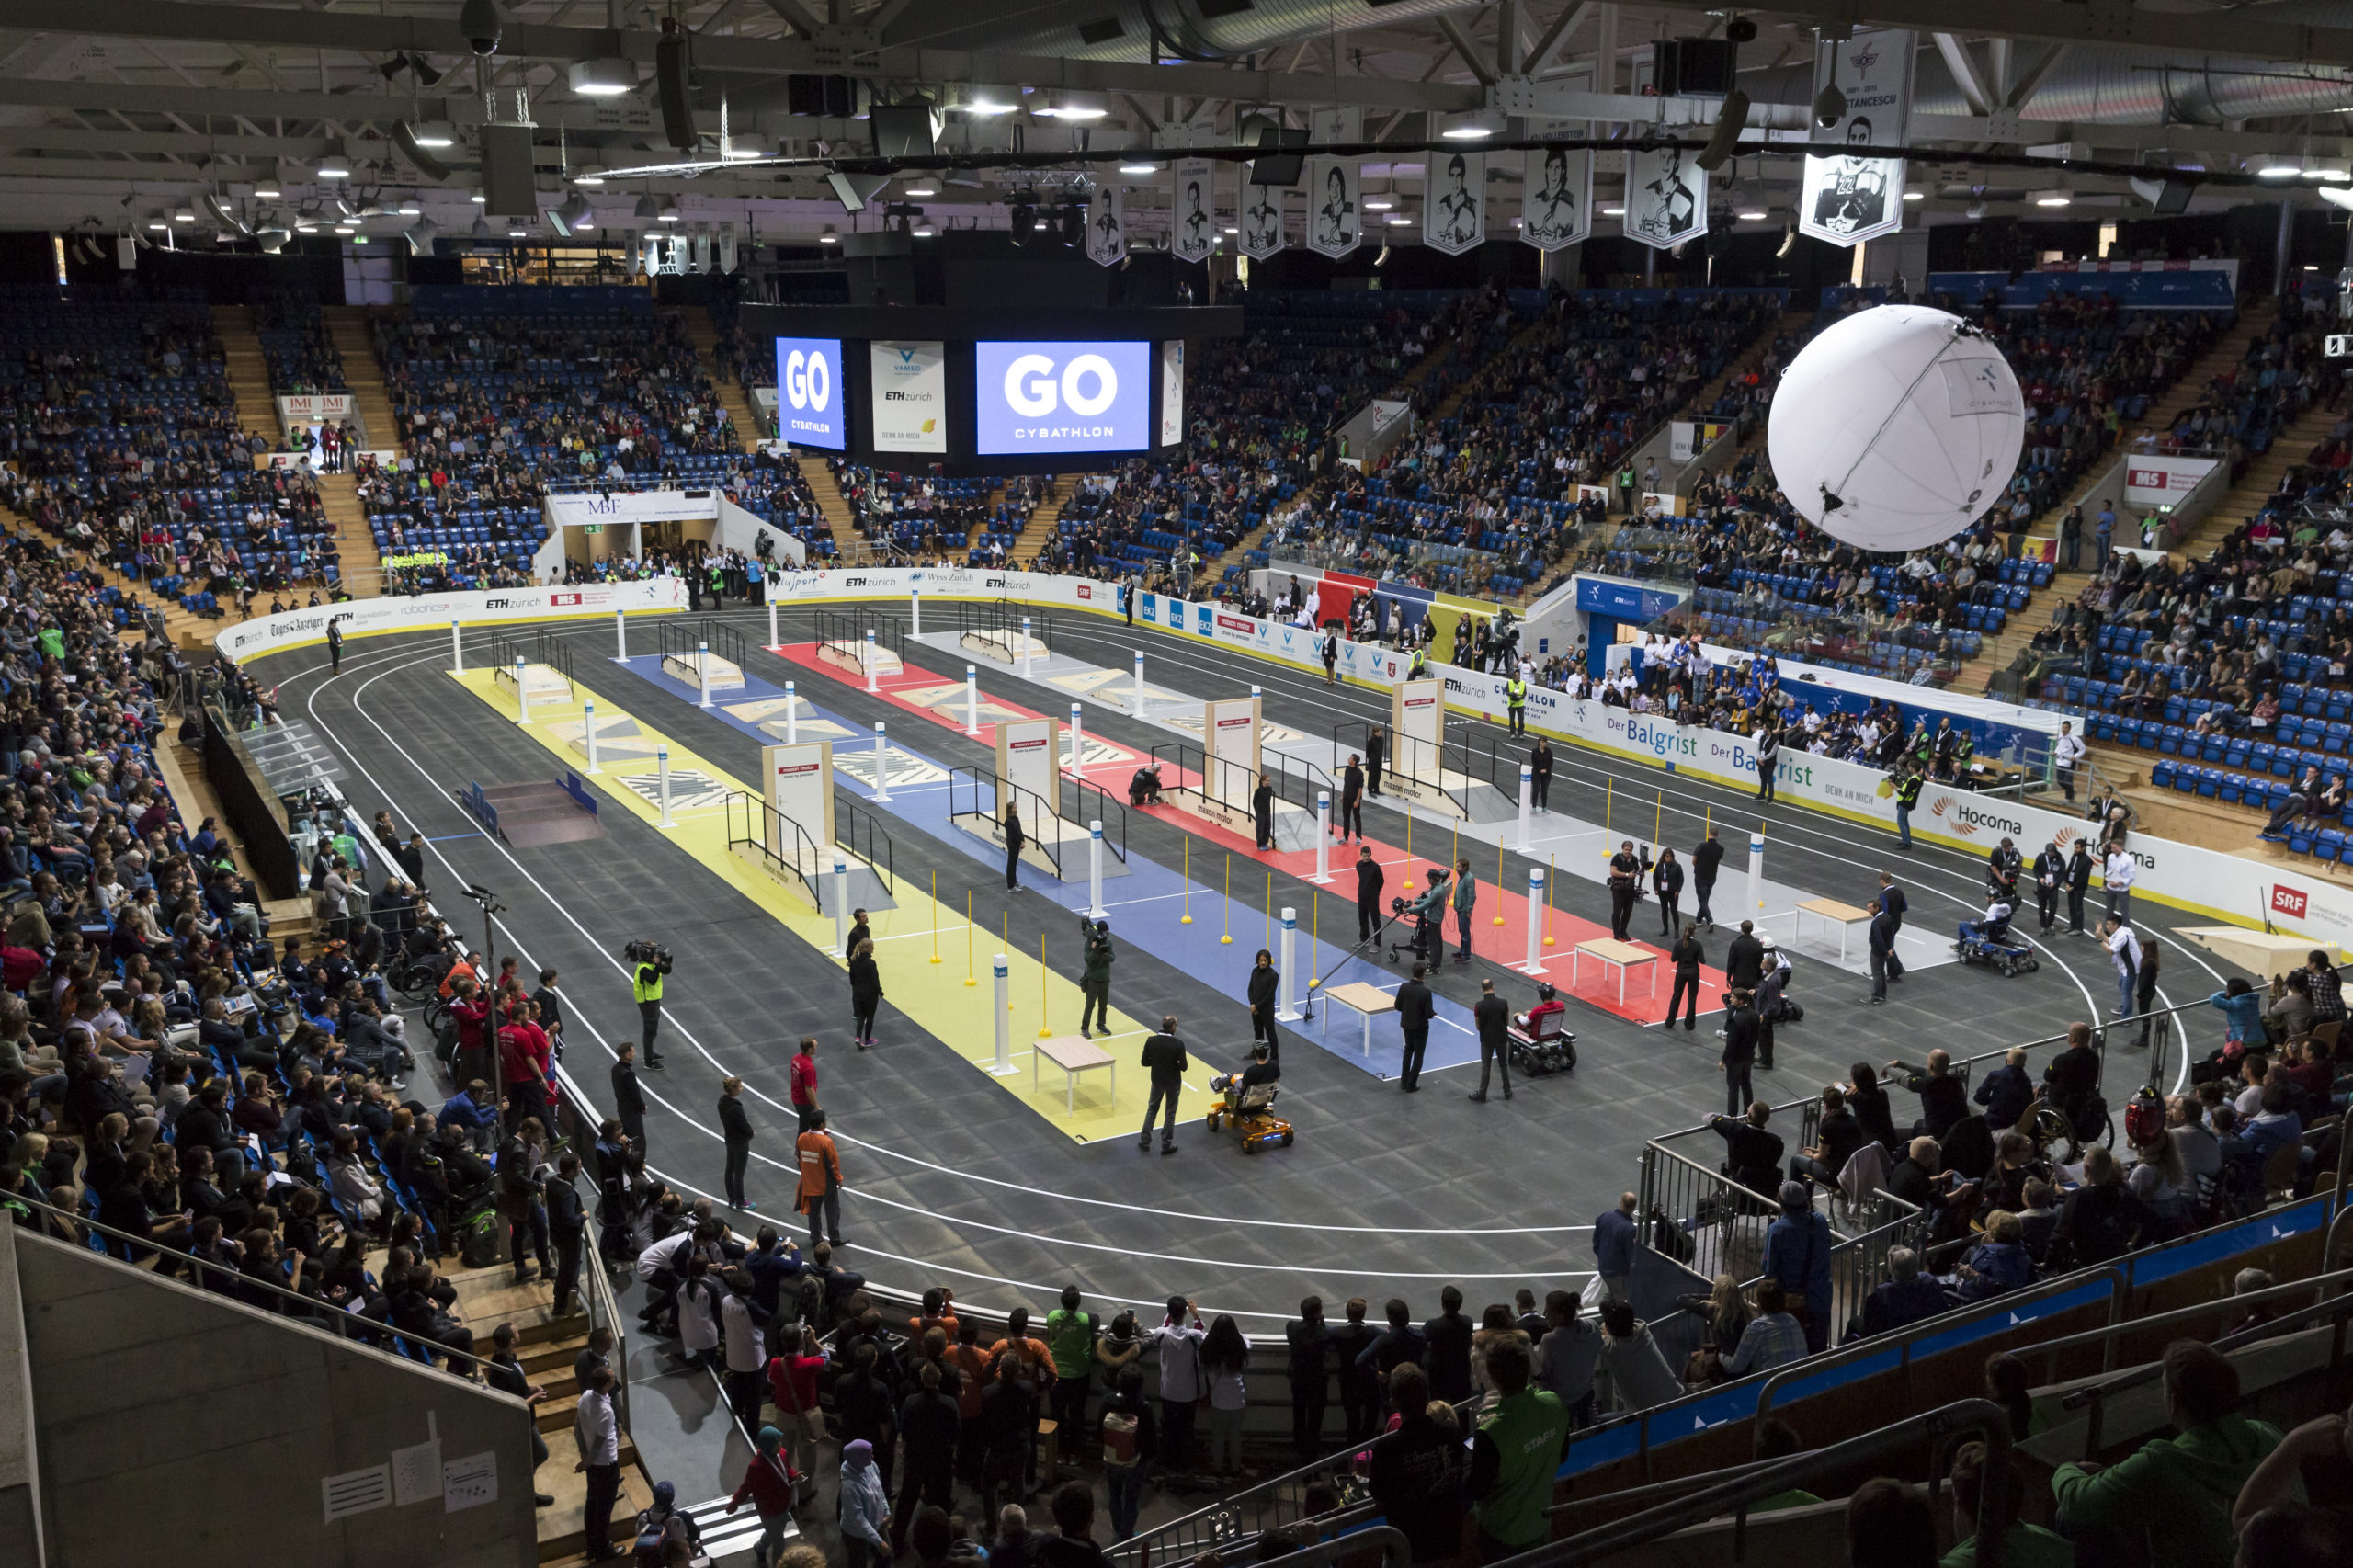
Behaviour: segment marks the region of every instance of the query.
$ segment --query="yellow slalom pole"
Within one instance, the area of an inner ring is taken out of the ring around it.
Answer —
[[[1232,857],[1230,851],[1225,858],[1224,884],[1222,901],[1223,907],[1221,945],[1231,945],[1232,939],[1230,931]]]
[[[1040,956],[1041,1022],[1038,1036],[1040,1040],[1051,1037],[1047,1020],[1049,972],[1046,960],[1046,936],[1040,932]]]
[[[1553,893],[1553,885],[1557,877],[1557,853],[1549,861],[1546,883],[1544,918],[1544,933],[1541,945],[1545,947],[1555,946],[1555,940],[1552,933],[1552,900]]]
[[[975,986],[977,983],[973,971],[973,958],[972,937],[973,928],[972,911],[972,894],[968,889],[967,936],[967,973],[964,983],[967,987]]]
[[[1411,835],[1413,816],[1409,809],[1405,813],[1405,829],[1404,850],[1406,864],[1402,886],[1404,892],[1411,892],[1415,886],[1412,877],[1412,862]]]
[[[1184,869],[1182,881],[1180,925],[1188,925],[1194,922],[1189,913],[1189,835],[1183,842],[1183,859]]]
[[[930,961],[933,965],[942,962],[938,951],[938,907],[937,900],[938,883],[938,874],[936,870],[932,875],[932,951]]]
[[[1500,926],[1506,923],[1502,909],[1502,899],[1505,890],[1505,852],[1499,844],[1497,852],[1498,867],[1496,881],[1496,901],[1497,912],[1493,920],[1493,925]]]
[[[1320,939],[1320,890],[1311,889],[1312,906],[1311,918],[1311,947]],[[1314,990],[1320,983],[1320,977],[1311,973],[1308,983],[1308,990]]]

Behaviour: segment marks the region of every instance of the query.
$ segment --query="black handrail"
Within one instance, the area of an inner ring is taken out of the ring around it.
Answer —
[[[1063,804],[1065,795],[1075,810],[1060,813],[1065,821],[1081,824],[1097,820],[1104,824],[1106,846],[1121,865],[1127,864],[1127,808],[1114,794],[1074,772],[1058,772],[1057,806]]]
[[[822,873],[823,864],[817,846],[797,821],[783,814],[770,803],[748,793],[731,790],[722,801],[728,847],[732,854],[741,845],[748,845],[756,851],[759,860],[781,880],[788,875],[817,909],[823,903],[810,871],[802,869],[800,852],[805,852],[809,863]],[[779,846],[789,839],[796,850],[794,857],[783,856],[770,842],[771,830]]]
[[[997,778],[993,770],[975,766],[957,766],[951,772],[949,781],[949,813],[951,822],[965,816],[978,816],[1001,824],[1003,818],[1003,795],[1009,790],[1023,814],[1027,843],[1047,858],[1058,881],[1068,881],[1058,849],[1058,841],[1040,838],[1031,828],[1058,814],[1048,811],[1043,798],[1025,787]],[[959,805],[959,787],[969,778],[972,794],[970,809]],[[983,790],[988,790],[995,803],[983,805]]]
[[[835,841],[853,853],[875,873],[886,892],[895,895],[894,846],[890,836],[881,826],[877,818],[844,795],[836,793]]]
[[[1388,735],[1382,767],[1382,778],[1404,778],[1418,788],[1442,796],[1454,804],[1467,821],[1471,815],[1467,790],[1458,792],[1444,784],[1446,742],[1442,740],[1438,751],[1439,778],[1432,780],[1401,766],[1401,738],[1392,733]],[[1333,755],[1336,759],[1350,751],[1362,755],[1368,748],[1370,738],[1376,730],[1386,732],[1392,727],[1363,720],[1343,720],[1331,726]],[[1359,737],[1354,744],[1347,744],[1342,738],[1353,731]]]

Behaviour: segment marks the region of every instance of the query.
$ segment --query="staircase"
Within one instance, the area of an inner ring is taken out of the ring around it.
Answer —
[[[842,562],[848,564],[865,564],[869,547],[858,530],[851,509],[829,465],[818,457],[799,465],[825,524],[832,534]]]
[[[715,350],[720,335],[706,307],[694,307],[682,312],[688,337],[697,353],[699,364],[717,392],[720,403],[728,413],[744,450],[756,449],[764,437],[763,427],[745,388],[736,381],[722,381],[718,374]]]
[[[1025,568],[1033,566],[1050,540],[1056,537],[1063,503],[1075,495],[1076,482],[1073,481],[1069,491],[1065,493],[1062,476],[1050,476],[1045,493],[1022,532],[1017,539],[1011,556],[1011,564]]]
[[[2215,547],[2226,534],[2246,523],[2276,491],[2286,472],[2302,460],[2319,443],[2340,416],[2318,403],[2276,435],[2269,449],[2250,460],[2236,482],[2176,549],[2188,556],[2201,555]]]
[[[0,506],[0,522],[12,531],[37,541],[41,547],[58,554],[64,562],[92,574],[97,579],[117,587],[133,607],[150,607],[163,614],[167,640],[182,651],[210,656],[214,634],[225,621],[210,620],[185,611],[176,604],[102,562],[95,553],[85,555],[65,548],[61,541],[10,507]]]
[[[349,471],[317,474],[317,484],[324,511],[335,527],[341,564],[341,580],[344,590],[355,597],[376,597],[382,593],[385,575],[381,555],[357,494],[357,478]]]
[[[341,358],[345,381],[354,398],[366,448],[376,450],[392,450],[399,446],[398,426],[369,331],[366,309],[353,306],[324,306],[321,312],[332,341]]]
[[[212,310],[213,325],[226,356],[228,379],[237,406],[240,426],[249,435],[258,435],[275,450],[282,446],[284,433],[278,422],[265,353],[253,328],[249,307],[217,305]]]
[[[1546,330],[1551,324],[1547,317],[1540,313],[1539,317],[1514,335],[1505,347],[1486,362],[1490,365],[1499,364],[1518,354]],[[1427,417],[1426,423],[1432,423],[1453,416],[1467,399],[1477,378],[1476,369],[1465,377]],[[1436,362],[1435,355],[1416,368],[1416,373],[1426,373]]]

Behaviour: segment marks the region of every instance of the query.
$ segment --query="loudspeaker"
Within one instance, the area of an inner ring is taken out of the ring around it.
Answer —
[[[880,193],[889,183],[888,176],[880,175],[859,175],[835,171],[827,173],[827,181],[846,213],[855,213],[864,210],[872,197]]]
[[[532,128],[527,125],[484,124],[479,128],[482,153],[482,178],[485,215],[535,219],[539,212],[533,162]]]
[[[1725,40],[1685,38],[1654,43],[1654,87],[1664,97],[1725,97],[1734,88],[1736,45]]]
[[[1731,157],[1745,126],[1750,100],[1745,92],[1735,89],[1726,97],[1706,147],[1694,158],[1695,165],[1703,171],[1712,172],[1722,166]]]
[[[656,51],[656,83],[665,134],[670,147],[679,151],[693,151],[698,142],[689,94],[690,58],[686,36],[677,30],[675,19],[665,17]]]
[[[879,157],[930,157],[935,152],[938,124],[933,105],[919,100],[913,103],[872,106],[870,110],[870,129],[873,152]]]
[[[2133,178],[2129,181],[2131,190],[2158,215],[2176,215],[2185,210],[2196,188],[2189,183],[2168,178],[2150,179]]]
[[[852,79],[842,75],[792,74],[787,77],[787,110],[793,116],[847,119],[855,113],[855,94]]]
[[[1260,157],[1248,161],[1248,184],[1267,187],[1292,187],[1298,184],[1303,172],[1304,153],[1290,153]],[[1258,127],[1255,145],[1262,149],[1304,147],[1310,142],[1307,130],[1290,130],[1262,122]]]

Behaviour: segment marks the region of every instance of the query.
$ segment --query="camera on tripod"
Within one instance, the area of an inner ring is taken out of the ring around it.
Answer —
[[[671,971],[673,965],[673,955],[666,946],[645,939],[634,939],[625,947],[624,955],[629,961],[637,965],[653,964],[665,974]]]

